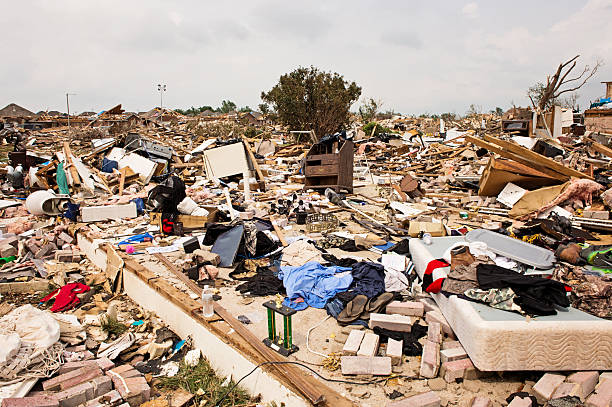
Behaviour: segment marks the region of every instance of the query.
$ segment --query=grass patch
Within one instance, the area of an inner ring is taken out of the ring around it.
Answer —
[[[119,322],[116,318],[107,315],[101,318],[101,329],[106,332],[110,335],[114,335],[118,336],[122,334],[129,329],[127,326]]]
[[[221,396],[222,397],[233,385],[234,381],[230,382],[227,387],[222,385],[226,378],[219,377],[214,370],[203,357],[196,366],[192,367],[181,362],[179,372],[173,377],[160,377],[161,387],[172,389],[181,388],[195,395],[195,405],[206,406],[213,406]],[[237,387],[222,401],[221,406],[243,406],[252,405],[253,400],[247,392],[239,387]]]

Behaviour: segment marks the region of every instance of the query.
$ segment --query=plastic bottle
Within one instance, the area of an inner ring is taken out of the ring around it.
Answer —
[[[208,285],[205,285],[202,292],[203,315],[208,318],[212,317],[214,314],[213,295],[211,290]]]

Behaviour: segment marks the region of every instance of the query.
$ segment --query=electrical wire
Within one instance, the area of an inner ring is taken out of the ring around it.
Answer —
[[[309,346],[309,336],[311,332],[312,331],[316,328],[321,325],[330,318],[329,314],[327,317],[312,327],[307,331],[306,340],[306,344],[307,350],[314,354],[326,358],[330,355],[325,354],[312,350]]]
[[[416,376],[398,375],[392,375],[392,376],[379,379],[361,382],[342,380],[344,379],[337,379],[327,378],[323,376],[310,367],[300,362],[290,361],[269,361],[261,363],[256,366],[248,373],[241,378],[220,398],[213,404],[217,407],[220,407],[222,401],[245,379],[252,374],[259,368],[266,365],[279,365],[292,364],[300,366],[308,370],[321,379],[330,382],[341,383],[353,385],[369,385],[381,383],[393,378],[397,378],[416,379]]]

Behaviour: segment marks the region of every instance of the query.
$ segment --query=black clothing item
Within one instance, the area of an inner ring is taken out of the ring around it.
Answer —
[[[387,250],[386,252],[392,252],[403,255],[408,254],[409,254],[409,239],[403,239],[403,240],[399,242]]]
[[[384,277],[384,266],[381,264],[369,262],[357,262],[352,267],[352,275],[354,280],[349,289],[352,293],[365,295],[369,298],[375,297],[386,291],[385,290]]]
[[[182,179],[176,176],[172,175],[151,190],[148,195],[147,202],[154,212],[159,212],[178,213],[177,205],[184,199],[186,198],[185,185]]]
[[[337,299],[343,303],[343,305],[342,309],[344,309],[346,305],[347,304],[354,299],[357,294],[357,293],[346,291],[342,292],[339,292],[335,295],[333,299]]]
[[[268,268],[258,268],[258,272],[244,283],[236,287],[236,290],[242,294],[248,294],[252,296],[265,296],[285,293],[285,289],[282,280],[278,279]]]
[[[488,264],[479,264],[477,267],[477,278],[480,289],[487,289],[511,288],[517,296],[514,301],[526,313],[532,315],[556,315],[555,305],[567,308],[570,304],[565,284],[554,280],[538,277],[522,275],[511,270],[494,265]]]
[[[352,267],[356,262],[357,264],[357,260],[350,258],[345,258],[339,259],[335,256],[333,254],[327,253],[323,253],[322,256],[324,260],[337,266],[344,267]]]
[[[223,233],[233,228],[233,226],[222,224],[213,223],[215,224],[206,224],[206,233],[203,240],[203,245],[208,246],[213,245],[217,238]]]
[[[422,353],[422,345],[417,341],[421,338],[427,335],[428,328],[417,323],[412,326],[411,332],[401,332],[393,331],[378,327],[373,328],[374,333],[380,336],[380,343],[387,343],[389,338],[400,341],[403,341],[403,354],[407,356],[420,356]]]

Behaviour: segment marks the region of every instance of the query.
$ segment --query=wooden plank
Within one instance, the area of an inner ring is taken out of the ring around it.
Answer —
[[[330,388],[306,375],[296,367],[288,365],[273,365],[279,372],[279,373],[297,387],[300,391],[309,401],[315,405],[325,403],[330,406],[341,405],[335,403],[343,401],[342,405],[354,405],[349,401],[342,397]],[[266,361],[287,361],[277,353],[268,347],[247,328],[222,306],[218,302],[214,302],[214,311],[240,335],[244,339],[254,347]],[[198,294],[202,291],[197,284],[176,268],[172,262],[161,253],[157,253],[153,255],[163,263],[165,267],[188,286],[194,293]],[[331,399],[325,397],[330,394],[335,394],[333,404]],[[324,394],[321,390],[323,389],[327,390]]]
[[[288,244],[280,228],[277,224],[276,219],[271,216],[270,220],[275,231],[283,247],[287,247],[289,245]]]
[[[64,153],[66,160],[69,164],[69,168],[73,183],[75,186],[79,186],[81,184],[81,180],[77,170],[73,163],[71,150],[68,142],[66,140],[63,144]]]
[[[246,141],[243,136],[243,143],[251,161],[252,162],[260,181],[263,183],[263,189],[265,192],[265,179],[261,170],[259,166],[252,150],[247,140]]]
[[[549,158],[514,143],[496,138],[485,134],[484,139],[489,142],[500,146],[516,155],[523,157],[533,163],[537,163],[561,174],[571,177],[594,179],[586,174],[576,170],[567,167]]]
[[[471,136],[465,136],[465,140],[490,151],[498,154],[503,157],[513,160],[525,165],[530,166],[547,175],[550,177],[564,182],[570,179],[570,177],[559,173],[537,163],[503,149],[495,145]]]
[[[589,142],[591,146],[592,146],[594,150],[610,158],[612,158],[612,149],[604,145],[590,139],[589,138]]]

